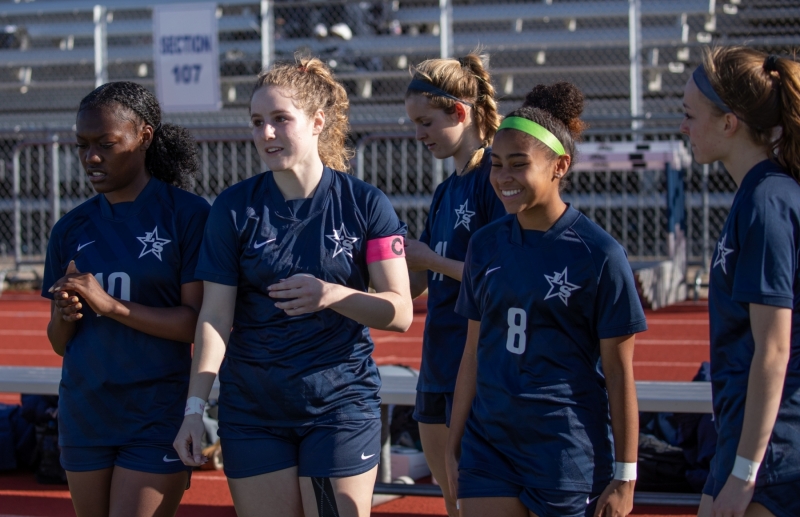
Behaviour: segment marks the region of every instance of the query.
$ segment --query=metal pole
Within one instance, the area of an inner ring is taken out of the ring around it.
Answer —
[[[60,193],[60,173],[59,150],[59,138],[57,134],[53,134],[51,148],[51,183],[50,187],[51,207],[50,228],[51,230],[59,219],[61,214]]]
[[[453,41],[452,16],[452,0],[439,0],[440,10],[440,58],[447,58],[452,57],[454,44]]]
[[[629,50],[630,72],[630,112],[633,119],[631,127],[634,132],[634,140],[639,140],[640,135],[637,133],[642,127],[642,121],[637,119],[642,115],[643,102],[642,81],[641,47],[641,0],[629,0]]]
[[[21,263],[22,257],[21,216],[21,209],[20,192],[21,188],[20,175],[21,175],[20,156],[21,148],[17,147],[14,151],[13,158],[13,183],[12,187],[13,203],[13,220],[14,250],[15,264]]]
[[[377,479],[378,483],[391,483],[391,444],[390,423],[389,406],[385,405],[381,405],[381,447],[380,460]]]
[[[273,0],[261,0],[261,35],[262,69],[267,69],[274,61],[274,17]]]
[[[107,40],[107,7],[100,5],[94,5],[94,22],[95,26],[94,33],[94,54],[95,76],[95,87],[98,87],[108,82],[108,63]]]
[[[703,264],[702,266],[704,270],[710,270],[710,244],[709,235],[710,231],[709,226],[709,180],[710,166],[707,164],[703,165],[702,180],[702,235],[702,246],[703,244],[702,255]]]

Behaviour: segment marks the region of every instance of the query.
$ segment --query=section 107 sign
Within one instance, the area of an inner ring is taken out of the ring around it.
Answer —
[[[182,112],[215,111],[221,108],[219,72],[219,54],[216,4],[211,3],[155,5],[153,9],[154,39],[154,55],[156,92],[164,112]]]

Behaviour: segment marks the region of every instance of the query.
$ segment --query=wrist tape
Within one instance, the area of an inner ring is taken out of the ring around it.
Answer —
[[[637,463],[630,463],[616,462],[615,465],[614,477],[612,478],[615,480],[628,481],[637,480]]]
[[[185,409],[184,416],[192,415],[193,414],[198,414],[202,415],[204,413],[206,401],[198,397],[191,397],[187,399]]]
[[[731,474],[736,477],[747,482],[755,481],[761,462],[758,462],[747,459],[737,455],[734,464]]]

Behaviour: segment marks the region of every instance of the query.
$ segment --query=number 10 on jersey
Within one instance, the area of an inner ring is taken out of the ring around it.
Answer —
[[[527,315],[525,310],[511,307],[508,311],[507,322],[509,327],[507,337],[506,347],[509,352],[519,355],[525,353],[527,338],[526,334],[527,324]]]

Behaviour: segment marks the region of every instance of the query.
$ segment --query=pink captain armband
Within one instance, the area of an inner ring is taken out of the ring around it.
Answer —
[[[405,257],[404,246],[404,240],[402,236],[396,235],[375,239],[369,240],[367,244],[366,263],[370,264],[374,262],[385,260]]]

